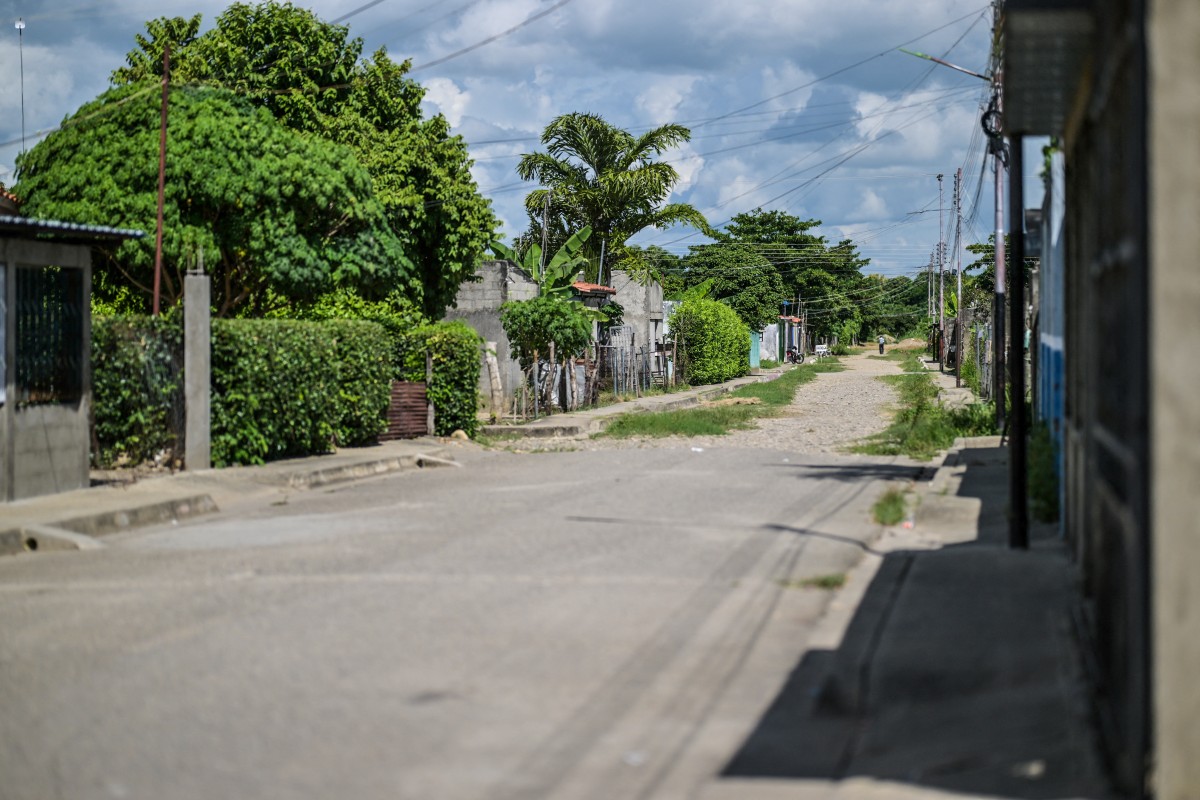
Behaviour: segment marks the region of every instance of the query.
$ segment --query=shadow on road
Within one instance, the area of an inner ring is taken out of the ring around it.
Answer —
[[[837,649],[809,651],[795,668],[769,708],[722,773],[721,777],[826,780],[866,777],[953,792],[1035,800],[1063,797],[1111,797],[1098,757],[1077,650],[1069,624],[1075,570],[1051,529],[1037,529],[1030,551],[1009,551],[1004,541],[1007,470],[1003,449],[964,451],[966,468],[957,496],[942,499],[947,504],[973,497],[982,503],[975,539],[933,550],[899,550],[885,554]],[[971,531],[945,532],[949,540],[962,542]],[[871,464],[869,475],[887,474],[887,469]],[[931,536],[918,515],[917,534]]]

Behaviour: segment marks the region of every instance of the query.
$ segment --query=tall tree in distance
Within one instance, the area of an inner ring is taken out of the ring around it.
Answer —
[[[681,125],[665,124],[636,137],[591,113],[569,113],[551,120],[540,138],[547,151],[523,155],[516,170],[522,179],[538,181],[544,188],[534,190],[525,198],[531,226],[524,236],[526,242],[545,240],[551,252],[573,232],[587,226],[593,230],[584,252],[594,266],[588,277],[593,280],[604,278],[596,273],[602,248],[606,254],[606,265],[626,258],[625,242],[643,228],[688,224],[707,232],[711,230],[702,214],[688,203],[666,203],[680,175],[669,163],[653,160],[666,151],[690,140],[690,131]]]
[[[394,62],[383,49],[364,59],[362,39],[349,37],[349,27],[323,22],[312,12],[289,3],[264,2],[231,4],[217,19],[215,27],[200,35],[200,17],[152,20],[111,80],[118,85],[148,81],[161,76],[163,47],[171,44],[172,81],[220,86],[267,110],[287,128],[349,147],[371,176],[374,192],[384,208],[393,232],[414,265],[421,289],[413,298],[431,318],[440,318],[493,240],[497,222],[488,199],[482,197],[469,171],[472,164],[463,138],[451,134],[447,121],[440,115],[425,119],[420,108],[425,89],[409,77],[410,61]]]

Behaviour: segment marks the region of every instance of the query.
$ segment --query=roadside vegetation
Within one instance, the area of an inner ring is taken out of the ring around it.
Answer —
[[[844,367],[834,359],[826,359],[821,361],[797,366],[786,371],[774,380],[740,387],[723,400],[693,408],[665,412],[624,414],[616,419],[600,436],[623,438],[638,436],[654,437],[677,436],[725,435],[730,431],[751,427],[754,419],[775,414],[791,403],[799,386],[812,380],[820,373],[841,371]]]
[[[872,510],[873,516],[876,522],[885,526],[894,526],[904,520],[908,509],[908,504],[905,491],[895,488],[889,488],[875,503]]]
[[[880,378],[897,386],[899,397],[899,409],[891,425],[853,448],[854,452],[878,455],[905,455],[922,460],[928,460],[940,452],[952,446],[955,439],[961,436],[978,436],[996,434],[994,407],[989,403],[972,404],[960,409],[945,409],[937,403],[938,390],[929,375],[922,371]]]

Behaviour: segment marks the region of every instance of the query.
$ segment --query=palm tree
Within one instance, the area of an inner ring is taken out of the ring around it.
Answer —
[[[680,176],[670,164],[652,160],[665,151],[690,140],[690,130],[677,124],[663,125],[636,137],[593,114],[569,113],[551,121],[540,138],[547,151],[523,155],[516,170],[523,180],[536,180],[544,187],[528,194],[525,204],[531,220],[524,244],[545,243],[544,251],[552,253],[570,232],[589,226],[593,234],[583,249],[591,264],[589,279],[603,280],[597,271],[602,250],[606,250],[605,263],[622,259],[626,240],[648,226],[664,227],[680,223],[690,224],[706,232],[712,231],[701,213],[687,203],[665,203]]]

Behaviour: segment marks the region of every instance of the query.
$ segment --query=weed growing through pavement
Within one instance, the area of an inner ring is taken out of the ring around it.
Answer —
[[[885,526],[895,526],[905,519],[907,508],[907,501],[905,492],[896,488],[889,488],[875,503],[872,510],[873,516],[876,522]]]
[[[806,589],[813,588],[827,590],[841,589],[847,581],[847,575],[843,573],[833,573],[797,580],[782,580],[778,583],[785,588],[802,588]]]

